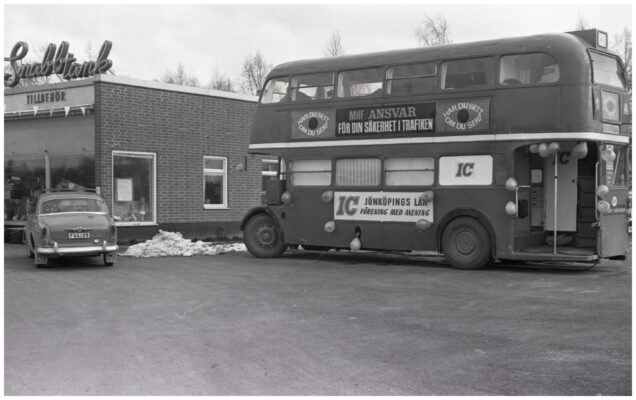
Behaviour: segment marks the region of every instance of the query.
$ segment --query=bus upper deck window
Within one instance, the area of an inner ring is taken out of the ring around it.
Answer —
[[[435,90],[436,86],[437,65],[434,63],[428,63],[424,64],[415,64],[391,67],[387,71],[387,93],[395,95],[404,95],[431,92]]]
[[[260,102],[263,104],[276,103],[282,102],[288,100],[287,91],[288,93],[289,79],[287,78],[275,78],[269,80],[266,84],[263,91]]]
[[[493,62],[491,57],[485,57],[479,58],[450,61],[443,63],[442,68],[442,89],[466,89],[485,86],[493,83]]]
[[[530,53],[532,54],[510,55],[501,57],[499,83],[505,86],[526,85],[553,83],[559,81],[559,67],[553,57],[544,53]]]
[[[594,83],[598,83],[624,89],[626,88],[622,66],[617,58],[599,53],[595,52],[589,52],[592,60],[593,75]]]
[[[351,71],[341,72],[338,79],[338,97],[378,96],[382,94],[382,89],[384,78],[382,68],[370,68],[368,69],[364,69]]]
[[[292,77],[292,101],[298,101],[323,100],[332,98],[333,94],[334,73],[322,73],[318,74],[304,75]]]

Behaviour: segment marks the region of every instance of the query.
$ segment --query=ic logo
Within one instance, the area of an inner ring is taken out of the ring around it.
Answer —
[[[456,165],[458,166],[457,171],[455,177],[468,177],[472,175],[474,171],[474,167],[475,163],[474,162],[466,163],[461,162]]]
[[[360,196],[338,196],[338,207],[336,215],[345,215],[353,216],[358,209],[354,207],[359,204]]]

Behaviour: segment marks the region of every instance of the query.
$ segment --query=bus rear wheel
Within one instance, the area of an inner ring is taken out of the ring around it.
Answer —
[[[250,253],[259,258],[272,258],[280,256],[285,250],[286,246],[283,240],[282,232],[272,217],[265,214],[258,214],[251,218],[246,224],[244,232],[244,238],[245,244]]]
[[[491,242],[486,228],[476,219],[469,217],[460,217],[453,220],[445,227],[442,237],[442,249],[447,260],[453,267],[461,269],[478,269],[483,267],[491,261]]]

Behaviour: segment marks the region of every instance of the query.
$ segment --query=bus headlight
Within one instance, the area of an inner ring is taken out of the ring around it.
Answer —
[[[560,147],[559,143],[555,142],[551,142],[548,146],[548,153],[551,155],[557,154],[560,149]]]
[[[538,146],[538,152],[540,156],[540,157],[544,158],[548,156],[549,155],[548,150],[548,145],[545,143],[540,143]]]
[[[324,226],[324,230],[328,233],[330,233],[334,231],[335,229],[335,222],[333,221],[328,221]]]
[[[511,201],[510,201],[506,204],[505,209],[506,213],[510,216],[516,216],[518,211],[515,202]]]
[[[421,197],[425,202],[429,202],[433,200],[434,196],[434,193],[431,191],[427,191],[423,193]]]
[[[619,96],[617,93],[613,93],[605,91],[602,91],[601,97],[602,105],[602,115],[604,120],[619,122]]]
[[[609,163],[614,161],[616,157],[616,153],[614,152],[612,148],[608,147],[601,151],[601,157],[604,161]]]
[[[432,224],[432,222],[424,219],[419,219],[421,220],[417,220],[415,224],[416,225],[416,229],[421,230],[425,230],[429,228]]]
[[[326,203],[332,201],[333,199],[333,191],[329,190],[322,193],[321,197],[322,201]]]
[[[611,208],[609,202],[602,200],[597,203],[597,209],[600,213],[604,214],[608,214],[610,212]]]
[[[579,142],[574,148],[572,151],[572,155],[577,159],[582,159],[586,157],[588,153],[588,149],[587,144],[586,142]]]
[[[597,196],[603,198],[609,193],[609,189],[608,186],[604,185],[599,185],[596,192]]]
[[[517,190],[518,186],[518,184],[515,178],[511,177],[506,180],[505,185],[506,190],[507,190],[511,192],[515,192]]]

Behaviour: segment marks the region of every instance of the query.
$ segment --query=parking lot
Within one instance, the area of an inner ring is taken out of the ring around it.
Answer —
[[[120,257],[115,267],[104,267],[97,258],[54,261],[46,268],[36,269],[21,245],[5,244],[5,392],[9,395],[181,395],[185,394],[236,395],[593,395],[631,395],[631,261],[608,261],[588,271],[553,270],[497,266],[478,271],[453,270],[444,264],[389,255],[294,252],[273,260],[255,259],[246,252],[207,257],[137,259]]]

